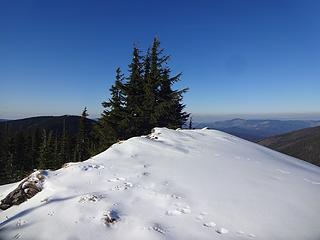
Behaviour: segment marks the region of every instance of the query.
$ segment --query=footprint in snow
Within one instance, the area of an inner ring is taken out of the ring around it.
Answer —
[[[206,212],[202,212],[195,218],[198,220],[203,220],[204,218],[207,214]]]
[[[306,178],[304,178],[304,182],[305,181],[312,184],[316,185],[320,185],[320,182],[313,181]]]
[[[91,194],[88,194],[81,196],[78,202],[80,203],[91,202],[97,202],[104,198],[106,198],[106,195],[101,194],[99,195]]]
[[[154,223],[152,227],[148,228],[151,229],[163,235],[167,233],[168,230],[162,225],[158,223]]]
[[[143,171],[142,176],[150,176],[151,173],[149,172],[144,172]]]
[[[276,171],[281,173],[284,174],[291,174],[291,172],[284,170],[280,169],[276,169]]]
[[[123,177],[117,177],[115,178],[109,179],[108,182],[113,182],[124,181],[127,179]]]
[[[178,207],[174,209],[168,210],[166,213],[166,215],[170,216],[174,216],[183,214],[187,214],[191,213],[191,210],[189,206],[187,204],[186,206],[180,207]]]
[[[129,182],[125,182],[125,183],[121,185],[117,185],[113,188],[109,190],[113,191],[123,191],[133,187],[134,186],[133,184]]]
[[[212,222],[207,222],[202,225],[206,227],[212,228],[216,226],[216,223]]]
[[[54,216],[55,212],[53,211],[49,211],[48,214],[48,216]]]
[[[182,199],[183,197],[176,194],[171,194],[170,197],[176,199]]]
[[[21,227],[27,223],[27,221],[20,219],[16,222],[16,227],[20,228]]]
[[[105,167],[103,165],[99,165],[93,164],[91,165],[87,165],[82,167],[82,170],[85,171],[90,171],[94,169],[102,169]]]
[[[229,230],[225,228],[221,227],[217,228],[215,230],[216,233],[221,234],[225,234],[229,232]],[[202,225],[208,228],[215,228],[217,226],[216,223],[211,221],[212,222],[206,222]]]
[[[225,228],[221,227],[221,228],[216,229],[216,232],[220,234],[225,234],[229,232],[229,230]]]

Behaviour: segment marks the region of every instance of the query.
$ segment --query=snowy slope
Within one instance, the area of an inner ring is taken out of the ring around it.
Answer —
[[[158,128],[148,137],[137,137],[114,145],[106,151],[85,162],[71,164],[67,167],[56,171],[48,171],[44,184],[44,189],[34,197],[18,206],[14,206],[4,211],[0,211],[0,239],[178,239],[247,239],[320,240],[320,168],[224,133],[212,130],[171,130]],[[18,184],[0,186],[0,195],[1,199]],[[104,222],[107,214],[117,221],[109,225]]]

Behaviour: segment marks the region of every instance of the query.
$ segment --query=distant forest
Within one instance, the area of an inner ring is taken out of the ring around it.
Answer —
[[[168,65],[169,57],[160,46],[159,40],[155,38],[150,48],[141,55],[142,51],[135,46],[133,50],[132,59],[128,71],[129,75],[125,77],[120,68],[116,69],[114,84],[110,88],[111,97],[102,103],[104,109],[100,117],[96,122],[88,118],[88,111],[85,107],[80,117],[74,116],[50,117],[38,117],[21,120],[0,122],[0,185],[20,180],[36,169],[56,169],[68,162],[85,160],[109,147],[116,142],[135,136],[146,135],[155,127],[178,128],[184,126],[190,115],[184,111],[185,106],[182,102],[183,95],[188,89],[173,90],[173,84],[180,80],[181,73],[171,77],[171,70]]]

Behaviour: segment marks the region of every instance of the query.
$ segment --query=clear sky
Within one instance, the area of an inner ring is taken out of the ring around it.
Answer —
[[[262,1],[230,0],[154,1],[150,0],[120,1],[43,0],[33,1],[0,0],[0,118],[15,118],[39,115],[79,114],[86,105],[92,117],[97,117],[102,110],[101,102],[110,96],[108,90],[114,80],[115,67],[120,66],[126,74],[134,42],[144,51],[150,45],[154,36],[158,36],[167,53],[173,56],[170,65],[174,73],[183,72],[182,80],[176,87],[189,87],[190,91],[184,96],[189,111],[195,114],[240,116],[248,114],[265,116],[290,113],[315,114],[320,112],[320,1],[268,0]]]

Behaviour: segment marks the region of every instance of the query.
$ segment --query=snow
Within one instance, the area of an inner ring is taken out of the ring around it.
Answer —
[[[299,240],[303,239],[314,240],[320,239],[320,168],[297,159],[273,151],[258,145],[219,131],[205,129],[197,130],[171,130],[164,128],[157,128],[150,136],[136,137],[116,144],[104,152],[84,162],[68,164],[56,171],[48,171],[43,186],[43,190],[32,198],[18,206],[14,206],[4,211],[0,211],[0,239],[151,239],[226,239]],[[18,183],[0,186],[0,197],[3,198],[19,184]]]

